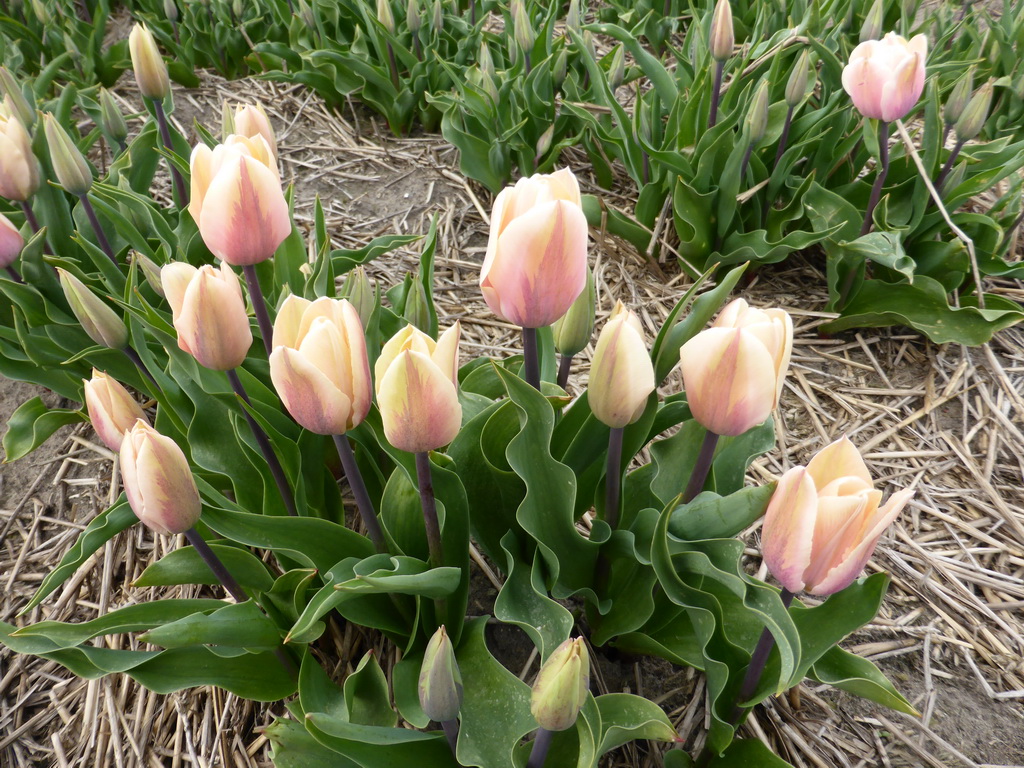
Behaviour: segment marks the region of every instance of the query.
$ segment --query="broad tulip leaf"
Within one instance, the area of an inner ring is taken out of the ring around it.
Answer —
[[[271,758],[276,768],[360,768],[359,764],[322,745],[300,724],[290,719],[278,718],[264,732],[272,745]]]
[[[209,614],[195,613],[173,622],[166,623],[149,631],[140,637],[141,641],[167,648],[174,648],[195,645],[213,645],[248,649],[271,650],[280,646],[283,634],[251,599],[246,602],[226,605]]]
[[[610,693],[596,698],[596,703],[601,715],[602,730],[600,743],[597,750],[599,756],[633,740],[642,739],[665,741],[678,741],[679,737],[662,708],[653,702],[640,696],[622,693]]]
[[[12,462],[32,452],[63,426],[84,421],[85,417],[81,411],[64,409],[52,409],[47,407],[38,396],[23,403],[10,417],[7,430],[3,437],[3,447],[5,455],[4,462]]]
[[[895,688],[892,684],[873,663],[836,646],[820,657],[810,669],[808,675],[811,679],[827,684],[890,708],[916,717],[920,714]]]
[[[709,768],[751,768],[755,766],[759,768],[794,768],[791,764],[775,755],[763,742],[757,739],[737,739],[731,743],[724,753],[713,758],[709,764]]]
[[[132,587],[144,587],[195,584],[218,585],[219,581],[195,549],[191,547],[183,547],[170,552],[158,561],[147,566],[139,578],[132,583]],[[270,590],[274,583],[265,564],[245,549],[211,541],[209,546],[240,585],[262,592]]]
[[[392,727],[397,725],[398,717],[391,707],[388,682],[373,652],[369,651],[364,656],[354,671],[346,678],[343,689],[349,721],[355,724]]]
[[[775,488],[775,483],[762,486],[752,486],[723,497],[709,492],[702,493],[688,504],[679,506],[673,511],[668,530],[675,537],[690,541],[733,537],[764,515]]]

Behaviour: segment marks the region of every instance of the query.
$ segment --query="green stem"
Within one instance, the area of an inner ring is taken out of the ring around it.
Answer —
[[[429,454],[425,452],[416,452],[415,457],[416,469],[429,553],[429,563],[431,568],[438,568],[444,565],[444,555],[440,528],[437,514],[435,497],[433,487]],[[447,601],[443,598],[434,599],[436,619],[438,625],[445,624],[447,615]]]
[[[523,328],[524,377],[527,382],[536,389],[540,391],[540,373],[538,349],[537,334],[537,328]]]

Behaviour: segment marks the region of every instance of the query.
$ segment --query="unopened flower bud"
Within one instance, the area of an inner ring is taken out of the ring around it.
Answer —
[[[550,149],[552,144],[554,132],[554,124],[551,124],[542,134],[537,143],[536,148],[535,161],[539,162]]]
[[[431,19],[431,30],[434,35],[439,35],[443,28],[443,7],[440,0],[434,0],[432,8]]]
[[[551,731],[562,731],[568,729],[576,722],[579,712],[586,701],[589,688],[589,654],[583,638],[568,639],[555,649],[541,668],[532,690],[531,701],[531,711],[541,728]]]
[[[568,63],[567,58],[567,49],[563,47],[556,58],[555,63],[552,69],[552,77],[556,87],[560,88],[564,82],[567,74]]]
[[[151,32],[143,24],[135,24],[129,36],[129,50],[133,69],[139,89],[144,97],[160,101],[166,97],[170,89],[167,68]]]
[[[369,280],[363,266],[358,266],[350,272],[343,285],[341,293],[341,298],[347,298],[357,312],[364,328],[369,327],[369,323],[377,302],[375,290]]]
[[[139,520],[156,532],[166,534],[183,533],[194,527],[201,514],[201,501],[187,459],[179,446],[170,438],[161,434],[144,421],[139,420],[125,436],[120,449],[120,463],[123,483],[129,503]]]
[[[993,94],[993,86],[991,80],[982,85],[969,101],[956,123],[955,130],[959,141],[968,141],[974,139],[984,127],[991,105]]]
[[[621,86],[624,79],[625,70],[624,48],[621,44],[614,49],[608,72],[608,81],[610,89],[614,92]]]
[[[810,64],[810,50],[806,48],[797,61],[790,75],[785,92],[785,100],[789,108],[796,108],[803,99],[807,91],[812,70]]]
[[[46,4],[41,0],[32,0],[31,4],[34,13],[39,22],[45,26],[50,24],[52,21],[52,16]]]
[[[164,15],[172,24],[177,22],[179,18],[179,12],[175,0],[164,0],[163,5]]]
[[[127,138],[128,130],[125,118],[115,103],[109,91],[101,87],[99,91],[99,100],[102,128],[110,140],[117,144],[122,144]]]
[[[573,356],[582,351],[590,341],[593,333],[596,301],[596,289],[592,271],[588,269],[586,287],[570,307],[566,314],[556,321],[552,327],[555,348],[562,355]]]
[[[655,388],[655,376],[652,362],[648,352],[639,318],[619,301],[601,332],[596,346],[590,372],[589,393],[589,404],[594,415],[598,420],[612,428],[622,428],[636,421],[643,414],[648,397]]]
[[[72,311],[84,330],[95,343],[117,351],[128,346],[128,329],[120,316],[97,296],[75,276],[58,266],[57,270],[63,291]]]
[[[719,62],[724,61],[732,56],[735,41],[730,0],[717,0],[711,23],[710,47],[713,58]]]
[[[973,67],[956,82],[950,93],[944,106],[943,116],[944,122],[947,126],[954,125],[959,119],[970,99],[973,89],[973,76],[974,72]]]
[[[88,192],[93,182],[92,171],[81,152],[60,124],[56,122],[52,114],[47,113],[44,117],[44,129],[50,153],[50,159],[59,182],[69,193],[80,197]]]
[[[144,254],[137,251],[132,251],[132,257],[133,261],[137,262],[142,273],[145,279],[152,289],[161,297],[165,297],[165,293],[162,285],[161,268],[157,264]]]
[[[566,18],[566,26],[568,30],[576,32],[580,31],[582,27],[582,23],[581,0],[571,0]]]
[[[478,64],[481,72],[493,78],[495,74],[495,69],[492,56],[486,41],[481,41]]]
[[[527,54],[531,52],[536,38],[536,34],[532,27],[530,20],[528,11],[523,0],[513,0],[511,7],[514,24],[514,36],[517,43],[522,51]]]
[[[745,126],[748,142],[752,145],[756,145],[763,139],[767,127],[769,107],[769,82],[763,78],[755,93],[745,118]]]
[[[463,699],[462,677],[456,660],[453,646],[446,632],[445,627],[441,625],[431,638],[425,651],[419,678],[418,692],[421,708],[432,721],[443,722],[454,720],[458,715]]]
[[[422,23],[421,10],[419,0],[408,0],[406,17],[409,30],[415,35],[420,30]]]
[[[314,12],[311,6],[304,0],[299,0],[298,8],[299,8],[298,14],[309,30],[316,30],[316,20]]]
[[[27,128],[31,128],[35,122],[36,116],[35,110],[25,97],[21,88],[11,73],[6,67],[0,66],[0,91],[3,95],[11,112],[18,117]]]
[[[390,3],[390,0],[377,0],[377,16],[378,20],[388,33],[394,35],[395,31],[395,22]]]
[[[884,13],[883,0],[876,0],[866,15],[866,16],[860,31],[859,41],[864,42],[870,40],[876,40],[880,38],[882,32],[884,21]]]
[[[0,268],[7,268],[16,261],[24,246],[24,240],[18,228],[4,215],[0,213]]]
[[[241,19],[245,9],[245,7],[242,0],[233,0],[232,6],[232,10],[233,16],[237,19]]]
[[[93,369],[92,379],[84,381],[84,398],[89,418],[99,438],[112,451],[119,452],[126,431],[131,429],[138,420],[148,421],[141,407],[124,387],[117,381],[103,372]]]
[[[429,328],[430,317],[429,312],[428,299],[423,284],[418,278],[414,277],[410,283],[408,292],[405,298],[403,317],[407,322],[422,331],[427,332]]]

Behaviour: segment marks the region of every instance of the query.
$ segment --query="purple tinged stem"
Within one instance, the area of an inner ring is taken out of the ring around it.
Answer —
[[[173,144],[171,139],[167,117],[161,101],[154,99],[152,102],[163,146],[167,150],[173,152]],[[183,208],[188,206],[190,199],[188,190],[185,186],[183,178],[174,163],[168,160],[168,162],[179,207]]]
[[[333,438],[350,487],[353,493],[360,516],[369,535],[379,553],[387,552],[387,546],[383,533],[351,447],[345,435],[334,435]]]

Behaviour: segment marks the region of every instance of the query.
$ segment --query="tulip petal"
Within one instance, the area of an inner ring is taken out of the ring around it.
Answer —
[[[615,317],[606,323],[598,339],[592,363],[588,392],[589,404],[595,416],[603,423],[613,428],[625,427],[637,418],[655,386],[654,370],[643,336],[629,320],[636,316],[631,312]]]
[[[851,476],[859,478],[868,488],[873,488],[873,480],[856,446],[855,446],[845,435],[824,448],[808,463],[807,468],[813,478],[817,488],[823,489],[837,479]]]
[[[301,341],[300,331],[304,314],[311,305],[310,301],[295,294],[290,294],[282,304],[274,321],[272,340],[272,349],[281,346],[286,346],[294,349],[298,347]]]
[[[458,386],[458,358],[461,329],[461,322],[458,321],[440,336],[431,358],[440,369],[450,375],[453,385]]]
[[[244,361],[253,338],[237,278],[228,268],[227,274],[208,265],[200,269],[187,288],[180,313],[173,323],[179,335],[179,347],[193,355],[202,366],[215,370],[227,370],[237,367]]]
[[[811,561],[812,545],[817,507],[817,495],[813,481],[804,467],[797,466],[785,473],[780,480],[767,509],[762,529],[761,543],[764,560],[773,576],[789,591],[795,593],[804,588],[804,575]]]
[[[172,310],[172,318],[176,319],[180,314],[188,286],[199,269],[185,262],[173,262],[161,267],[161,283],[165,296]]]
[[[385,343],[375,363],[374,372],[377,392],[379,392],[383,377],[393,361],[405,350],[411,350],[425,355],[432,358],[436,350],[436,342],[410,323]]]
[[[891,74],[882,87],[880,102],[881,120],[888,122],[902,118],[910,111],[920,98],[924,83],[924,68],[920,54],[916,53],[906,59],[897,67],[895,74]]]
[[[302,427],[317,434],[328,435],[343,434],[351,427],[352,401],[315,365],[300,352],[282,346],[275,348],[270,357],[270,371],[273,384],[287,410]]]
[[[452,442],[461,427],[461,409],[456,388],[447,375],[424,354],[407,349],[399,354],[388,368],[379,386],[378,401],[386,437],[393,446],[404,451],[415,453],[437,449]]]
[[[349,367],[351,382],[342,382],[349,387],[345,390],[350,393],[352,414],[349,420],[354,427],[364,420],[372,404],[372,386],[364,332],[358,313],[353,305],[348,300],[340,300],[341,327],[345,342],[350,363]]]
[[[206,192],[213,178],[213,150],[201,142],[193,150],[190,157],[190,200],[188,209],[197,225],[200,220],[201,213]]]

